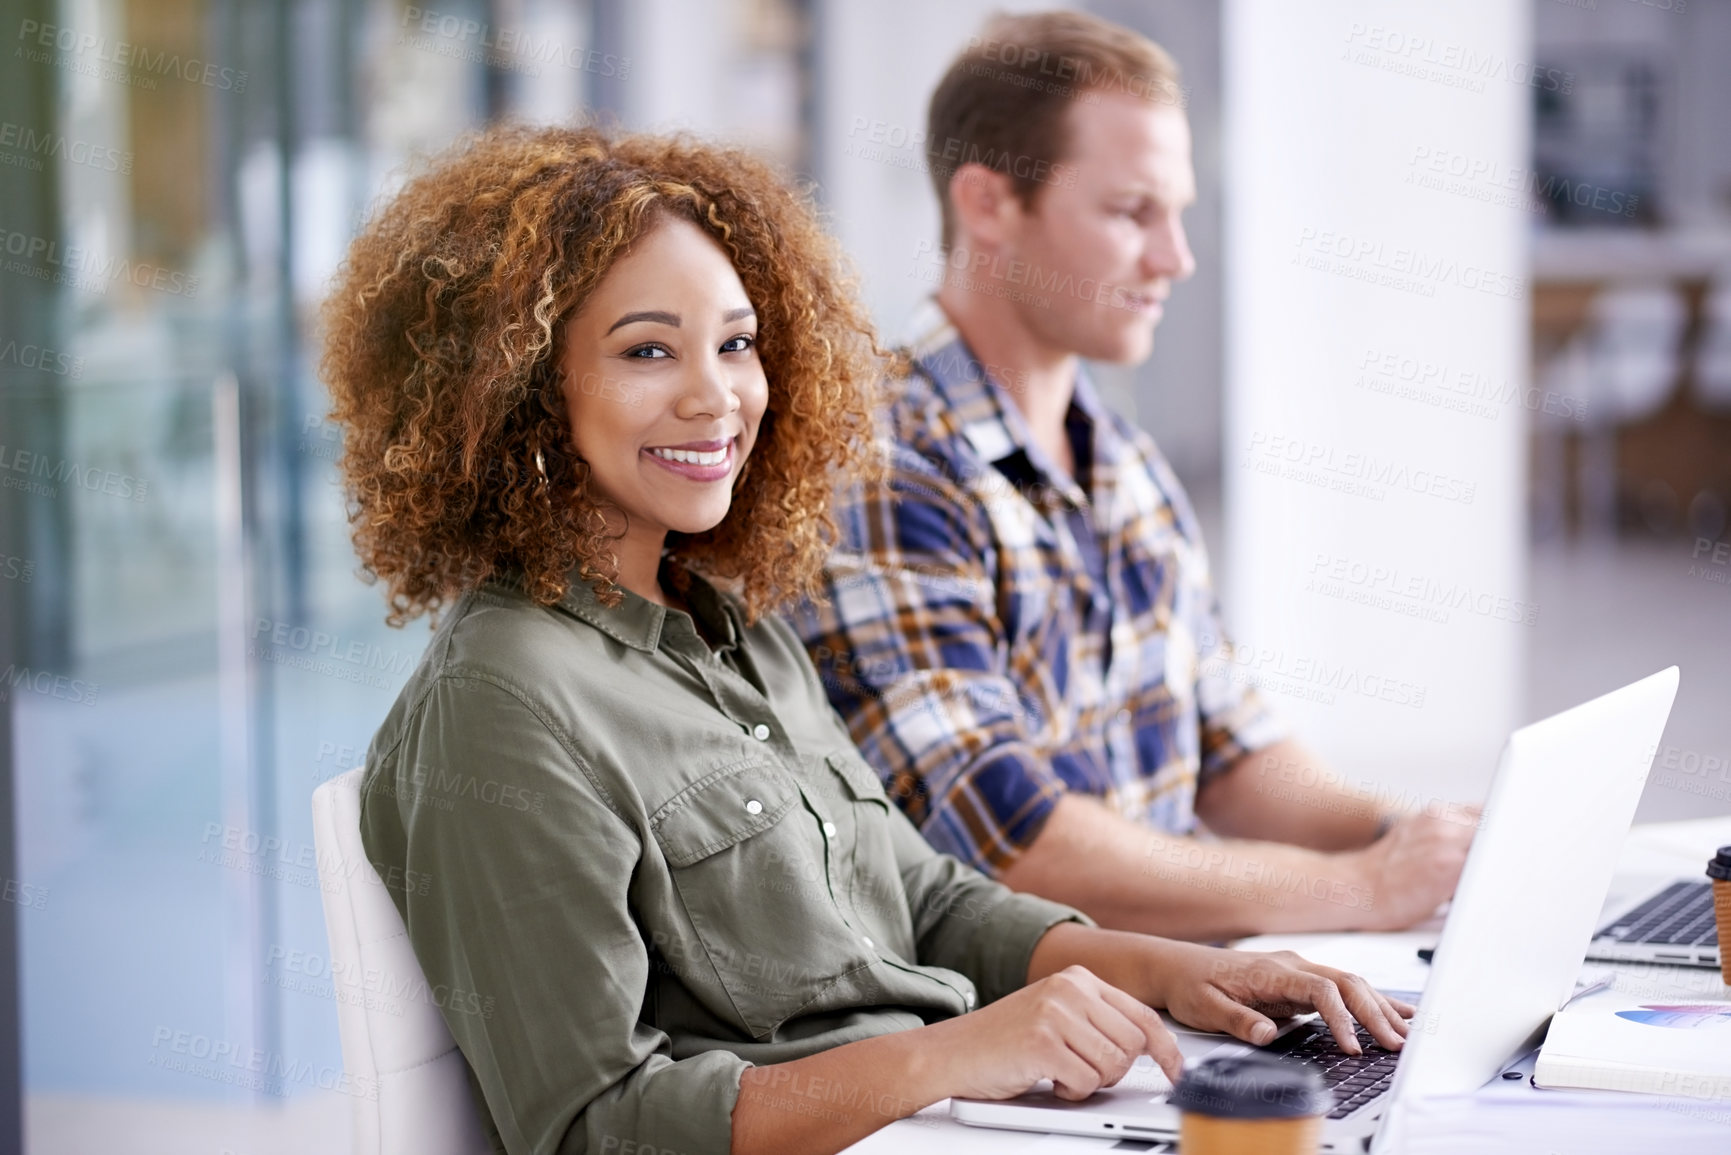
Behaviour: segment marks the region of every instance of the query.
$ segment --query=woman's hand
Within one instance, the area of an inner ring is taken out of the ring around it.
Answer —
[[[1271,1041],[1277,1029],[1272,1019],[1317,1010],[1344,1051],[1355,1054],[1361,1051],[1352,1022],[1356,1018],[1384,1048],[1400,1049],[1416,1007],[1380,994],[1362,977],[1309,961],[1290,951],[1263,953],[1229,950],[1151,939],[1158,947],[1150,978],[1161,995],[1155,999],[1176,1019],[1197,1029],[1223,1031],[1256,1045]]]
[[[1152,1056],[1169,1078],[1177,1079],[1183,1061],[1174,1039],[1151,1007],[1101,980],[1083,966],[1069,966],[971,1013],[925,1028],[921,1046],[944,1095],[999,1100],[1023,1093],[1044,1077],[1053,1080],[1057,1096],[1077,1101],[1119,1081],[1142,1053]]]
[[[1341,1046],[1350,1054],[1360,1051],[1352,1021],[1355,1016],[1381,1045],[1396,1050],[1402,1045],[1414,1007],[1382,995],[1360,976],[1310,962],[1291,952],[1262,953],[1221,949],[1133,933],[1065,923],[1052,927],[1036,945],[1028,972],[1033,980],[1079,964],[1149,1006],[1164,1008],[1178,1021],[1198,1029],[1226,1032],[1254,1045],[1268,1042],[1278,1030],[1270,1018],[1317,1010]]]

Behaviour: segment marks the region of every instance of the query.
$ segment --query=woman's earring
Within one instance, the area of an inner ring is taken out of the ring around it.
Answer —
[[[535,449],[533,459],[542,483],[544,486],[550,484],[546,472],[542,453],[539,447]]]

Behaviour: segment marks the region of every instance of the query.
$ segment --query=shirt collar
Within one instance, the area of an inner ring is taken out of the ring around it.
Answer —
[[[558,605],[620,643],[645,652],[652,652],[659,647],[670,611],[622,586],[616,586],[623,598],[620,605],[612,608],[601,603],[591,582],[580,577],[574,568],[568,576],[568,588]],[[663,575],[673,568],[680,568],[690,581],[686,600],[711,637],[717,638],[716,652],[736,645],[743,631],[736,607],[699,574],[669,559],[663,559]]]
[[[1076,507],[1086,507],[1088,497],[1073,479],[1067,478],[1034,442],[1019,408],[1005,395],[1004,388],[982,366],[934,296],[921,304],[910,323],[908,353],[957,418],[964,435],[979,455],[996,466],[1020,451],[1048,484]],[[1107,423],[1105,409],[1084,366],[1079,365],[1071,405],[1088,419],[1094,433],[1093,443],[1096,463],[1106,449],[1101,434]]]

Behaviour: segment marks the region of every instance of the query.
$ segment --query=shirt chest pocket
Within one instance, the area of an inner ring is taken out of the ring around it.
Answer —
[[[850,749],[834,751],[826,756],[826,763],[840,781],[848,799],[853,802],[876,804],[878,813],[888,814],[889,801],[876,771],[867,764],[859,754]]]
[[[912,927],[889,828],[891,803],[875,770],[852,747],[830,753],[824,760],[841,789],[832,849],[841,856],[848,879],[847,897],[855,920],[880,945],[898,951],[912,962]]]
[[[753,1038],[765,1039],[780,1025],[814,1003],[844,975],[872,961],[853,942],[835,908],[823,830],[802,804],[799,786],[782,767],[767,761],[751,761],[720,769],[682,791],[650,816],[652,829],[699,942],[707,967],[691,956],[680,978],[725,1018],[729,1005]]]

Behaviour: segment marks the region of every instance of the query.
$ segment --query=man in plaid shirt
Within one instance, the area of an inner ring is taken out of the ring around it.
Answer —
[[[944,244],[931,263],[937,294],[922,313],[887,415],[888,475],[852,494],[839,511],[841,538],[826,575],[828,603],[800,606],[793,619],[851,735],[930,842],[1015,886],[1079,907],[1107,926],[1203,940],[1285,930],[1393,929],[1424,919],[1453,891],[1475,823],[1473,811],[1401,815],[1351,791],[1283,731],[1250,684],[1223,629],[1197,524],[1183,491],[1151,439],[1103,406],[1079,361],[1142,362],[1171,285],[1194,271],[1179,214],[1194,198],[1188,131],[1172,59],[1138,34],[1078,12],[997,17],[952,66],[932,98],[925,149],[944,216]],[[1197,841],[1197,819],[1229,841]]]

